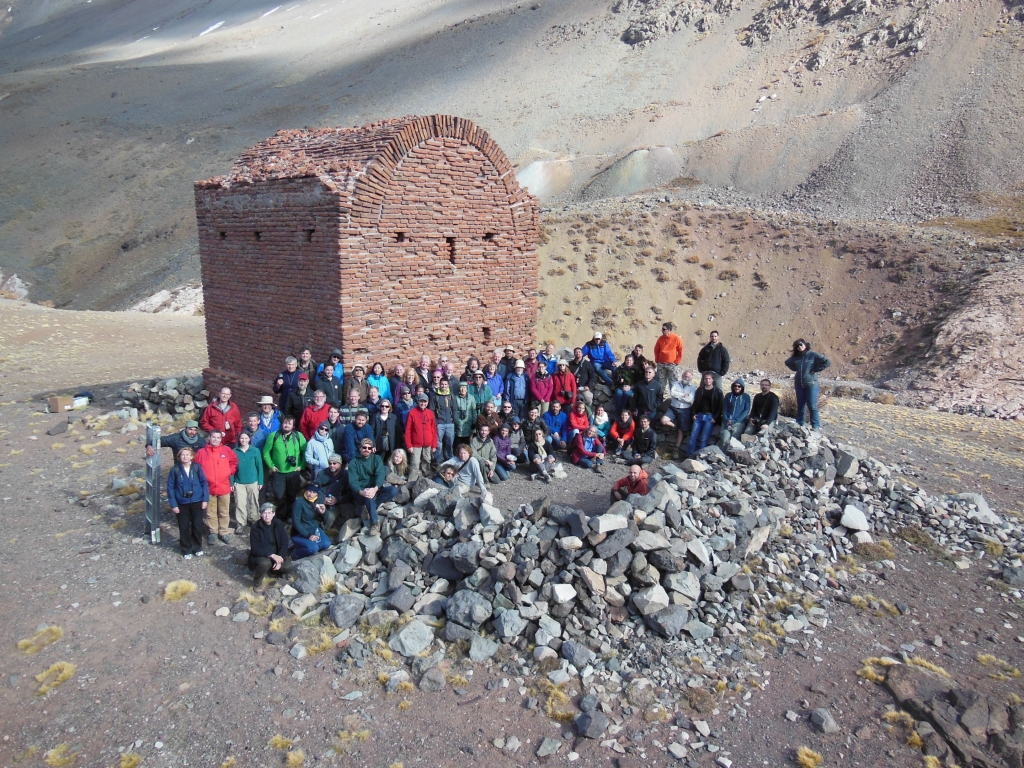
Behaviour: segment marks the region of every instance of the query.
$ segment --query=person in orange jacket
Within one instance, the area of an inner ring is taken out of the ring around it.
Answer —
[[[238,460],[232,447],[223,444],[223,431],[214,430],[209,433],[207,445],[196,453],[195,460],[202,468],[209,484],[209,499],[206,511],[206,519],[208,530],[208,543],[211,547],[219,540],[220,544],[228,544],[229,538],[231,479],[238,469]]]
[[[218,400],[209,404],[204,411],[199,422],[200,428],[205,432],[219,431],[224,434],[223,443],[229,446],[234,446],[242,429],[242,415],[238,406],[231,401],[232,393],[231,389],[223,386],[220,391]]]
[[[617,501],[624,500],[631,494],[644,495],[648,494],[648,473],[638,464],[634,464],[630,466],[628,474],[619,480],[613,485],[610,495],[612,504]]]
[[[679,367],[682,361],[684,346],[682,338],[673,332],[675,328],[671,322],[665,322],[662,327],[662,334],[656,343],[654,350],[654,355],[657,366],[657,376],[664,392],[668,393],[671,383],[679,379]]]

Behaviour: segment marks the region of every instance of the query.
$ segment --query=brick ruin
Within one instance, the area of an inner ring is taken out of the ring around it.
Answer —
[[[242,407],[268,392],[286,357],[307,344],[318,360],[335,347],[342,349],[346,369],[379,360],[387,366],[445,352],[460,360],[512,342],[518,349],[533,342],[537,311],[538,268],[536,250],[539,208],[536,198],[518,183],[508,158],[487,133],[468,120],[442,115],[395,118],[356,128],[284,130],[241,155],[228,175],[194,183],[209,359],[204,375],[210,391],[229,384]]]

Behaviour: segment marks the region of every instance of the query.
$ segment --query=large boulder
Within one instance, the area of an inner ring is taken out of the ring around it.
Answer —
[[[484,597],[478,593],[471,590],[460,590],[449,598],[446,609],[448,619],[471,629],[476,630],[492,616],[493,610],[491,603]]]
[[[366,607],[367,597],[357,593],[335,595],[330,605],[329,613],[335,625],[344,630],[354,625]]]

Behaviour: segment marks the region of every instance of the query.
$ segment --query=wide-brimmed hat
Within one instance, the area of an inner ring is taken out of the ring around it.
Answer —
[[[261,406],[264,405],[273,405],[275,404],[272,396],[262,396],[258,402],[257,400],[257,404]]]

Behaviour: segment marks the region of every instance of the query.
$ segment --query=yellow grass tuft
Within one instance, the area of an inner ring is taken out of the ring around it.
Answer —
[[[59,442],[51,444],[51,449],[55,450],[59,450],[64,448],[67,446],[64,444]]]
[[[906,743],[908,747],[919,750],[923,749],[924,745],[924,740],[916,730],[913,730]]]
[[[75,672],[75,666],[67,662],[56,662],[46,670],[35,677],[35,678],[41,685],[37,691],[37,695],[45,695],[61,685],[73,676]]]
[[[551,719],[561,722],[567,722],[573,718],[575,714],[572,710],[569,697],[565,692],[562,687],[556,686],[547,679],[541,679],[540,686],[542,692],[546,694],[547,698],[545,705],[545,711]]]
[[[194,582],[187,580],[182,579],[175,580],[167,584],[165,588],[164,598],[168,601],[178,601],[196,591],[197,586]]]
[[[390,675],[384,672],[380,672],[377,677],[378,681],[382,686],[386,686],[390,681]]]
[[[307,646],[307,653],[312,656],[325,652],[331,649],[334,645],[332,641],[333,635],[329,632],[321,631],[317,639]]]
[[[805,746],[798,747],[796,755],[796,764],[802,768],[818,768],[821,764],[823,760],[822,755]]]
[[[467,678],[457,673],[450,672],[446,674],[447,680],[453,687],[464,687],[468,686],[469,682]]]
[[[899,710],[893,710],[882,715],[882,720],[893,725],[900,724],[907,728],[913,728],[916,723],[913,717],[905,711]]]
[[[398,708],[401,712],[407,710],[411,707],[411,702],[407,700],[403,700],[403,701],[399,703]]]
[[[303,749],[296,749],[287,753],[286,762],[286,768],[300,768],[305,762],[306,756]]]
[[[866,665],[857,672],[858,676],[871,682],[880,684],[886,680],[885,676],[881,674],[871,665]]]
[[[991,557],[996,558],[1002,557],[1004,553],[1004,547],[1001,543],[986,541],[984,545],[984,549]]]
[[[991,654],[978,653],[976,657],[976,660],[983,665],[988,666],[986,665],[992,664],[999,663],[999,658]]]
[[[35,756],[38,751],[38,747],[34,746],[30,746],[22,753],[13,757],[14,762],[20,762],[24,760],[29,759]]]
[[[390,649],[383,645],[378,645],[373,649],[374,654],[388,662],[392,662],[394,658],[394,653]]]
[[[333,577],[325,574],[321,576],[319,590],[321,594],[326,594],[334,591],[337,583],[336,579]]]
[[[249,614],[260,617],[268,615],[273,611],[274,603],[264,596],[255,594],[250,590],[245,590],[239,594],[238,600],[247,602],[249,605]]]
[[[70,751],[68,744],[61,744],[44,753],[44,762],[51,768],[62,768],[70,765],[77,760],[79,753]]]
[[[121,755],[119,768],[137,768],[142,761],[142,756],[137,753],[132,752],[128,752]]]
[[[910,664],[925,669],[941,676],[947,679],[952,679],[952,676],[943,668],[926,659],[916,656],[907,661]]]
[[[403,763],[397,761],[390,764],[389,768],[404,768]]]
[[[63,630],[58,626],[50,625],[38,631],[32,638],[24,639],[18,642],[18,648],[28,654],[33,655],[59,640],[63,637]]]
[[[923,759],[925,768],[942,768],[939,758],[932,756],[924,756]]]
[[[280,633],[285,631],[288,627],[287,619],[283,618],[279,618],[269,622],[268,629],[269,632],[276,632]]]
[[[94,455],[97,453],[97,449],[111,445],[112,441],[105,438],[94,443],[84,443],[79,448],[80,452],[87,455]]]
[[[269,740],[268,744],[271,748],[283,751],[290,750],[294,744],[294,740],[285,737],[279,734],[276,734]]]
[[[411,693],[415,690],[414,686],[411,681],[405,680],[399,683],[396,690],[400,693]]]
[[[236,762],[236,758],[230,755],[220,766],[220,768],[234,768]]]

